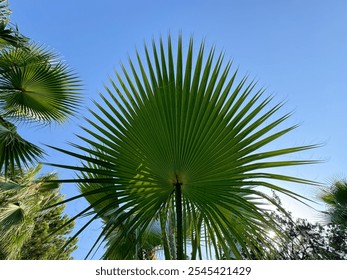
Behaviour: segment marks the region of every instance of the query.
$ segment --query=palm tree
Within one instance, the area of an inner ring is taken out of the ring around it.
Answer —
[[[36,178],[41,168],[41,164],[36,167],[30,169],[23,173],[18,171],[11,179],[0,176],[0,259],[29,259],[34,257],[41,258],[68,258],[70,253],[76,248],[74,240],[65,250],[60,251],[60,247],[67,241],[66,235],[71,231],[73,224],[71,224],[62,231],[56,231],[60,224],[64,224],[69,220],[67,216],[60,215],[66,206],[62,205],[60,207],[48,208],[52,205],[62,201],[63,197],[59,193],[59,185],[56,181],[58,177],[55,173],[51,173],[40,176]]]
[[[16,168],[22,169],[22,167],[35,163],[44,153],[42,149],[22,138],[17,132],[16,123],[22,122],[29,123],[35,122],[45,124],[53,122],[64,122],[67,117],[75,112],[80,100],[79,89],[79,82],[76,76],[60,58],[54,52],[27,40],[15,30],[7,27],[9,11],[7,7],[7,1],[0,1],[0,12],[1,16],[0,31],[0,172],[5,174],[13,173]]]
[[[129,68],[122,66],[123,75],[116,73],[117,81],[110,80],[111,86],[106,88],[107,94],[100,94],[102,102],[94,102],[98,110],[90,110],[94,119],[88,119],[89,127],[83,127],[87,136],[78,136],[85,144],[74,144],[77,152],[54,148],[83,161],[80,167],[57,164],[51,165],[83,172],[76,178],[61,181],[85,184],[81,194],[67,201],[84,197],[90,202],[89,206],[76,216],[92,215],[90,219],[76,236],[94,220],[105,216],[103,230],[96,243],[107,240],[109,245],[105,258],[115,251],[120,250],[125,259],[144,243],[146,235],[153,225],[160,225],[161,245],[166,259],[204,258],[204,247],[208,257],[223,258],[242,258],[241,251],[249,255],[259,252],[256,243],[268,241],[268,229],[277,230],[264,205],[277,205],[276,201],[258,188],[263,187],[302,200],[301,196],[279,186],[279,182],[310,184],[316,183],[300,178],[296,178],[275,172],[274,168],[311,164],[312,160],[284,160],[277,157],[312,149],[317,145],[271,149],[266,145],[275,141],[293,130],[296,126],[281,128],[290,114],[275,117],[282,104],[271,105],[272,97],[264,97],[264,89],[256,90],[254,82],[247,82],[247,78],[237,79],[237,71],[230,73],[231,62],[223,63],[223,53],[215,59],[215,50],[211,48],[206,58],[204,42],[196,52],[192,39],[185,54],[181,36],[175,51],[169,36],[167,49],[161,38],[159,48],[153,40],[152,52],[145,46],[145,64],[137,52],[137,66],[129,59]],[[127,242],[131,236],[133,242]]]
[[[325,213],[329,215],[332,223],[337,224],[343,226],[347,226],[347,180],[335,180],[331,185],[329,189],[324,191],[325,192],[321,195],[321,199],[326,203],[329,208]]]

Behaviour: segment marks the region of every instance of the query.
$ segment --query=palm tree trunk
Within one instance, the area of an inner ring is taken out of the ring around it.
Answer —
[[[176,235],[177,256],[177,260],[182,260],[184,259],[183,250],[183,229],[182,206],[182,202],[181,185],[182,185],[177,179],[175,186],[175,197],[176,205],[175,203],[176,209],[176,228],[177,226]]]
[[[165,216],[161,214],[159,215],[160,219],[160,223],[162,235],[162,240],[163,244],[164,254],[166,260],[171,260],[172,258],[172,256],[170,250],[170,243],[166,232],[167,228],[166,226],[167,224],[167,218],[163,217]]]

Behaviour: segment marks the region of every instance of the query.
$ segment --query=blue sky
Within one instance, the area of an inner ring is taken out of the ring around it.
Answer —
[[[144,43],[171,33],[174,40],[181,31],[185,40],[192,35],[197,43],[204,39],[207,47],[216,46],[217,51],[224,51],[226,59],[233,59],[235,69],[239,66],[240,76],[247,74],[258,81],[259,85],[267,88],[268,94],[274,94],[277,101],[287,100],[282,112],[294,111],[289,123],[299,123],[300,127],[286,138],[284,145],[297,145],[323,143],[322,147],[305,154],[305,158],[325,160],[322,164],[290,170],[293,175],[328,183],[334,178],[346,177],[347,155],[346,143],[347,135],[346,125],[347,121],[347,85],[346,81],[347,67],[347,2],[343,0],[328,1],[318,0],[301,0],[283,1],[267,0],[259,1],[253,0],[173,1],[155,0],[139,1],[132,0],[122,1],[102,0],[97,2],[86,0],[62,0],[58,1],[36,0],[9,0],[12,11],[11,21],[17,24],[21,32],[35,41],[58,51],[80,77],[83,84],[85,100],[79,114],[88,116],[87,107],[93,107],[91,99],[98,99],[97,93],[103,90],[103,85],[113,73],[115,69],[120,70],[120,63],[127,63],[128,56],[134,57],[136,47],[141,51]],[[74,133],[80,133],[79,125],[85,122],[80,118],[73,118],[66,125],[46,127],[21,127],[21,133],[29,140],[37,144],[49,144],[68,149],[67,141],[77,142]],[[83,258],[90,244],[90,240],[95,239],[100,225],[96,225],[80,238],[79,250],[74,254],[75,258]],[[285,205],[293,210],[297,216],[317,218],[317,213],[307,208],[300,207],[289,200]],[[51,150],[47,150],[48,155],[45,159],[49,162],[74,164],[71,159]],[[314,199],[318,190],[298,185],[294,190]],[[75,212],[82,207],[83,201],[67,206],[69,214]],[[69,196],[76,192],[76,188],[71,185],[63,187],[63,192]],[[68,171],[58,170],[62,178],[72,176]],[[46,167],[48,172],[53,168]]]

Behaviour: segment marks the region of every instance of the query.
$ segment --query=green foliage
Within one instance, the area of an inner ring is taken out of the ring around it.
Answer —
[[[269,242],[263,242],[259,240],[258,255],[243,255],[247,259],[259,259],[282,260],[347,260],[347,228],[336,224],[327,224],[313,223],[301,218],[295,220],[290,212],[277,211],[272,211],[270,215],[272,219],[276,224],[277,229],[276,234],[273,230],[268,232],[268,238],[274,246],[269,249]],[[281,202],[278,196],[274,194],[274,198],[281,206]]]
[[[54,207],[43,211],[41,215],[35,219],[35,226],[32,234],[29,240],[25,242],[21,250],[21,254],[20,259],[25,260],[67,260],[72,259],[71,254],[77,248],[76,244],[78,240],[75,240],[66,247],[64,247],[68,239],[68,236],[71,232],[74,226],[74,222],[65,226],[69,219],[68,215],[64,215],[64,211],[65,205]],[[59,202],[63,199],[61,196],[57,196],[49,203],[52,205]],[[63,228],[57,232],[55,231],[59,228]]]
[[[317,223],[313,224],[304,219],[298,219],[294,222],[287,217],[282,217],[278,216],[276,217],[282,225],[281,229],[283,230],[288,237],[285,242],[281,243],[278,249],[278,255],[275,255],[275,259],[306,260],[347,260],[347,229],[340,226],[331,224],[325,226]]]
[[[263,251],[263,259],[286,260],[347,260],[347,229],[335,224],[322,225],[318,223],[311,223],[304,219],[293,220],[292,216],[286,216],[282,214],[273,213],[273,219],[279,223],[279,230],[281,230],[282,234],[281,236],[272,236],[272,242],[276,244],[276,249],[269,252],[268,248],[266,248],[267,244],[263,244],[262,253]],[[257,259],[254,255],[253,259]]]
[[[338,180],[333,182],[329,188],[322,194],[321,198],[326,204],[330,208],[325,213],[329,215],[332,223],[347,227],[347,180]]]
[[[39,177],[37,180],[33,178],[40,171],[40,166],[29,170],[24,174],[17,173],[17,175],[11,178],[0,177],[0,259],[29,259],[33,260],[46,259],[71,259],[70,253],[76,249],[76,240],[70,243],[67,247],[62,250],[74,225],[70,224],[58,231],[69,219],[64,213],[65,204],[56,207],[47,208],[60,202],[64,199],[59,193],[59,185],[48,181],[57,180],[56,174],[49,174]]]
[[[119,241],[119,236],[125,235],[124,230],[126,230],[128,224],[134,221],[128,220],[123,222],[123,225],[119,226],[112,231],[108,237],[107,235],[105,247],[106,249],[102,259],[155,259],[155,253],[158,248],[160,248],[161,242],[161,232],[159,223],[153,223],[149,228],[141,239],[141,243],[136,246],[132,246],[136,240],[137,232],[131,234],[127,234],[122,240],[122,242]],[[84,182],[79,184],[79,189],[82,194],[87,193],[86,198],[90,204],[95,205],[94,210],[101,219],[105,225],[112,223],[113,219],[112,211],[108,212],[103,212],[103,208],[106,207],[115,200],[117,201],[117,195],[112,191],[101,193],[98,190],[104,186],[99,183],[94,183]],[[104,177],[100,174],[82,173],[82,177],[86,179],[91,178],[100,180]],[[100,200],[104,200],[106,194],[109,200],[98,203]],[[97,193],[90,194],[93,189]],[[90,167],[96,167],[95,165],[89,164]]]
[[[8,6],[8,1],[6,0],[0,0],[0,50],[7,47],[11,46],[18,47],[22,47],[27,43],[28,39],[19,33],[17,28],[11,26],[9,19],[11,12],[11,11]]]
[[[278,230],[264,208],[264,203],[277,205],[276,201],[259,190],[259,186],[277,191],[300,200],[301,196],[279,186],[278,182],[315,184],[301,178],[294,178],[275,171],[278,167],[298,166],[315,162],[310,160],[285,160],[281,157],[314,148],[316,145],[273,149],[267,144],[275,143],[297,126],[282,127],[290,114],[276,116],[283,104],[271,105],[272,97],[264,97],[264,89],[256,90],[256,85],[245,77],[237,79],[237,71],[230,73],[231,63],[224,63],[222,54],[215,58],[214,48],[205,54],[205,45],[201,44],[199,50],[195,50],[192,39],[186,49],[179,37],[176,49],[169,39],[166,47],[161,39],[158,47],[153,41],[151,53],[146,46],[144,60],[137,53],[137,66],[129,59],[129,68],[122,67],[123,75],[116,73],[116,80],[110,79],[111,86],[106,88],[107,94],[100,95],[102,102],[94,102],[97,108],[90,111],[93,117],[87,120],[92,128],[85,127],[86,136],[79,136],[84,144],[72,145],[80,151],[76,152],[54,148],[83,161],[82,167],[53,164],[54,165],[82,172],[80,177],[66,181],[85,184],[80,197],[85,197],[91,205],[75,217],[93,214],[86,227],[94,220],[101,217],[106,221],[98,241],[111,240],[105,258],[116,252],[124,258],[136,258],[133,253],[145,242],[145,237],[153,224],[160,223],[161,246],[164,250],[166,259],[203,258],[203,247],[208,257],[222,258],[226,257],[242,258],[241,250],[249,254],[257,254],[257,242],[267,240],[267,229]],[[132,242],[128,242],[129,237],[133,237]]]

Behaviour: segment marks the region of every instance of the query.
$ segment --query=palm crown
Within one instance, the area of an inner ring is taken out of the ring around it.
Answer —
[[[255,91],[255,84],[247,82],[246,77],[237,82],[236,72],[230,74],[231,62],[224,64],[222,54],[216,60],[213,48],[204,59],[205,47],[201,44],[196,58],[192,57],[195,51],[192,39],[185,55],[181,38],[179,38],[175,56],[173,46],[169,37],[167,48],[161,39],[158,48],[154,41],[151,52],[145,47],[146,68],[138,53],[137,66],[129,59],[130,72],[123,66],[123,77],[116,72],[118,82],[111,80],[111,87],[106,87],[107,95],[101,95],[102,103],[95,103],[98,110],[91,110],[94,119],[87,119],[92,129],[84,128],[88,136],[79,136],[85,145],[73,145],[82,151],[75,152],[55,148],[84,161],[81,167],[52,164],[82,172],[78,178],[66,181],[79,182],[82,194],[91,205],[75,217],[84,215],[93,209],[93,216],[85,226],[98,217],[103,218],[104,226],[99,240],[108,240],[109,246],[105,258],[112,256],[130,258],[136,248],[140,248],[154,225],[160,226],[161,245],[166,259],[203,258],[202,248],[206,248],[208,255],[218,258],[241,258],[241,251],[256,254],[258,241],[266,242],[268,229],[277,230],[264,207],[264,203],[277,204],[274,200],[259,190],[260,186],[300,199],[299,195],[279,186],[276,182],[314,183],[300,178],[296,178],[273,172],[273,168],[314,163],[309,160],[274,160],[279,156],[295,153],[316,147],[312,146],[289,147],[275,150],[265,150],[267,145],[293,130],[296,126],[281,129],[277,129],[290,115],[274,118],[282,104],[271,106],[271,98],[264,98],[263,90]]]

